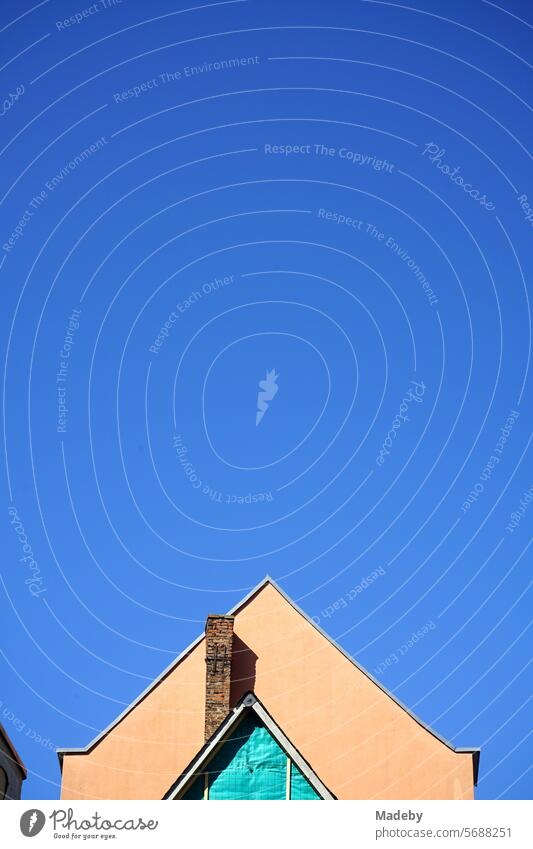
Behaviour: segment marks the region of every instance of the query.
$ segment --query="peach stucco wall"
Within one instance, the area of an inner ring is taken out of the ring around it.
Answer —
[[[455,753],[416,722],[301,616],[272,585],[266,584],[235,616],[235,633],[239,640],[233,668],[232,704],[251,688],[333,794],[340,799],[473,799],[472,754]],[[88,753],[64,755],[62,798],[160,799],[203,745],[205,670],[203,640],[121,721]]]

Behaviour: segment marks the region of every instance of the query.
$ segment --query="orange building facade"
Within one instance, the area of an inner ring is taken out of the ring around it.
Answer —
[[[321,798],[394,800],[413,799],[473,799],[479,759],[479,749],[457,749],[425,725],[342,650],[296,606],[271,579],[266,579],[221,620],[231,620],[231,642],[210,660],[208,639],[203,634],[190,646],[114,722],[83,749],[58,749],[62,770],[62,799],[164,799],[203,750],[216,742],[215,733],[225,712],[230,715],[250,693],[268,716],[299,764],[305,764],[317,787],[324,786],[331,793]],[[210,668],[219,678],[210,680]]]

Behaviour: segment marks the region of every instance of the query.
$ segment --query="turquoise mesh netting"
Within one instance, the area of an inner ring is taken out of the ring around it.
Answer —
[[[294,763],[291,763],[291,800],[315,800],[320,799],[320,797],[299,770]]]
[[[286,798],[287,764],[287,756],[267,729],[255,714],[250,712],[242,721],[207,766],[209,777],[209,800],[281,800]],[[292,763],[291,768],[291,799],[316,799],[320,798],[299,770]],[[201,774],[182,798],[188,800],[204,798],[204,775]]]

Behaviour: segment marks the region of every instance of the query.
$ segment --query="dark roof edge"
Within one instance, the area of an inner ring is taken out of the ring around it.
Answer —
[[[266,575],[264,579],[256,586],[232,608],[228,611],[227,616],[233,616],[243,607],[261,590],[268,584],[272,585],[284,599],[361,672],[367,677],[398,705],[418,724],[455,753],[464,754],[472,754],[474,758],[474,772],[476,784],[479,759],[479,748],[457,748],[427,724],[415,714],[377,679],[363,667],[341,646],[332,638],[291,598],[284,591],[271,576]],[[205,637],[203,632],[168,665],[136,698],[132,703],[128,706],[104,729],[89,743],[85,747],[73,748],[64,747],[56,749],[61,767],[63,754],[87,754],[105,736],[165,678]]]
[[[269,578],[269,581],[275,588],[295,610],[299,613],[361,672],[367,677],[412,718],[418,724],[431,734],[450,749],[456,753],[478,753],[478,761],[480,749],[475,747],[456,747],[432,728],[413,712],[377,679],[351,655],[331,637],[301,609],[297,603],[293,601],[275,581]]]
[[[22,760],[15,747],[4,726],[0,722],[0,734],[5,740],[13,756],[11,759],[15,762],[20,769],[23,774],[23,780],[27,779],[27,771]]]
[[[481,748],[469,748],[459,747],[455,748],[455,752],[460,753],[473,754],[473,772],[474,786],[477,786],[478,783],[479,765]]]
[[[308,762],[290,741],[258,698],[252,692],[248,692],[241,699],[214,733],[190,762],[184,771],[163,796],[163,800],[175,800],[180,793],[186,790],[188,786],[195,778],[197,772],[214,757],[225,738],[234,726],[238,724],[246,711],[252,710],[256,713],[275,739],[322,799],[332,800],[336,798],[321,780]]]
[[[61,767],[64,754],[87,754],[105,736],[164,679],[206,636],[203,632],[182,651],[115,719],[99,733],[84,747],[58,747],[56,751]],[[271,583],[279,589],[268,575],[225,615],[231,616],[246,603],[261,589],[268,583]]]

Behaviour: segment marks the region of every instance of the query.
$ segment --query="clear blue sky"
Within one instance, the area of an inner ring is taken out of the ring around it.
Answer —
[[[531,280],[533,200],[530,97],[531,5],[520,0],[504,3],[427,0],[420,11],[396,4],[355,0],[213,3],[191,11],[185,2],[127,0],[109,6],[47,0],[38,6],[7,0],[2,3],[1,339],[3,391],[0,717],[29,768],[26,798],[57,798],[60,778],[54,747],[86,745],[201,631],[207,612],[225,612],[268,573],[349,652],[428,723],[458,746],[482,746],[478,798],[526,798],[531,796],[530,694],[531,456],[530,304],[525,282]]]

